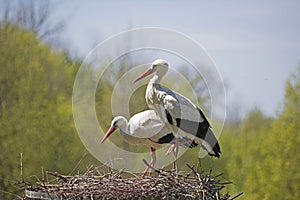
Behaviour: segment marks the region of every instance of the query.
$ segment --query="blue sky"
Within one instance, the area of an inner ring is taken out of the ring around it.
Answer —
[[[229,107],[230,112],[244,114],[252,108],[258,107],[268,115],[274,116],[283,99],[285,83],[291,73],[296,72],[300,59],[300,1],[295,0],[279,1],[274,0],[254,1],[195,1],[123,1],[119,0],[111,1],[99,1],[67,0],[63,1],[51,0],[51,6],[53,10],[52,20],[64,20],[66,29],[58,35],[74,52],[83,57],[98,43],[115,34],[132,28],[143,27],[161,27],[175,30],[187,35],[203,45],[216,64],[225,81]]]

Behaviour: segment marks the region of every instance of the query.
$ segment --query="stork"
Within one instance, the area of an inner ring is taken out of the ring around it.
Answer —
[[[173,134],[166,125],[156,114],[153,110],[147,110],[134,115],[131,117],[129,121],[123,116],[117,116],[112,120],[111,125],[109,129],[101,141],[102,144],[118,127],[120,130],[120,134],[128,143],[135,144],[139,144],[147,146],[151,148],[152,158],[149,164],[152,167],[154,167],[156,160],[156,148],[161,147],[165,144],[169,143],[173,145],[175,141],[174,138],[175,138]],[[182,146],[191,148],[197,146],[196,142],[186,137],[181,138],[180,142]],[[149,169],[149,176],[152,170],[147,167],[141,176],[144,177]]]
[[[211,129],[211,127],[207,119],[202,111],[186,97],[169,89],[165,88],[160,85],[161,79],[164,77],[168,70],[169,65],[168,62],[162,59],[158,59],[153,62],[149,68],[134,81],[135,82],[140,80],[149,75],[154,74],[148,83],[145,96],[148,107],[156,112],[159,116],[163,122],[167,122],[171,131],[172,131],[176,138],[176,141],[174,147],[175,157],[177,157],[178,151],[178,147],[180,143],[179,138],[183,137],[187,137],[193,140],[209,153],[209,155],[219,158],[221,152],[219,144],[216,138]]]

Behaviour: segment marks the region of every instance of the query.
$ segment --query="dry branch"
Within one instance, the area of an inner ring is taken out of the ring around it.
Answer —
[[[63,175],[56,172],[45,172],[55,178],[56,180],[55,184],[51,183],[38,183],[34,185],[27,186],[25,191],[26,199],[38,198],[43,199],[193,199],[216,200],[229,200],[229,193],[223,194],[220,191],[229,183],[223,183],[216,178],[221,175],[214,176],[200,174],[189,165],[187,166],[192,170],[189,172],[182,172],[176,173],[173,171],[168,171],[161,169],[152,169],[158,174],[154,176],[144,178],[140,178],[135,176],[127,178],[123,176],[123,171],[111,171],[102,173],[99,170],[102,166],[96,168],[92,167],[88,168],[87,171],[80,175]]]

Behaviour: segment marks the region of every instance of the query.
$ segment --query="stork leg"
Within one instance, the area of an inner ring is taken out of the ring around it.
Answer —
[[[171,144],[166,153],[164,154],[167,156],[172,152],[174,152],[175,146],[175,144]]]
[[[177,158],[176,151],[176,145],[174,144],[172,144],[169,148],[165,154],[167,157],[172,151],[173,153],[174,159],[172,169],[173,170],[177,169],[176,168],[176,162]]]
[[[177,173],[178,168],[177,167],[177,161],[176,163],[177,160],[179,148],[179,140],[176,136],[175,141],[175,143],[173,151],[174,155],[173,169],[171,170],[175,170]]]
[[[174,144],[170,145],[170,146],[165,154],[167,157],[172,151],[173,153],[176,147],[175,146],[175,145],[176,144]],[[194,142],[192,140],[188,140],[186,141],[180,142],[178,138],[178,146],[185,145],[190,145],[190,143]]]
[[[151,167],[153,168],[156,162],[156,149],[152,147],[151,148],[152,154],[152,158],[150,164]],[[149,171],[149,177],[151,174],[151,168]]]
[[[213,161],[211,155],[210,157],[210,173],[209,174],[211,175],[213,168],[212,170]]]
[[[152,147],[151,146],[152,157],[150,162],[149,165],[153,168],[156,162],[156,149]],[[144,171],[141,177],[143,177],[141,178],[145,177],[146,174],[149,170],[149,174],[148,174],[150,177],[151,173],[151,167],[150,170],[148,166]]]

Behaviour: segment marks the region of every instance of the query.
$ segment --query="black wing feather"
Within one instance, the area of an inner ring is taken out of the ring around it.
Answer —
[[[200,114],[204,120],[201,122],[196,122],[184,119],[176,118],[175,120],[176,122],[176,126],[187,133],[191,133],[192,134],[196,137],[206,141],[212,148],[214,154],[208,154],[219,158],[221,153],[220,146],[216,138],[210,128],[211,127],[203,112],[198,108],[197,108]],[[172,117],[168,111],[166,111],[166,113],[167,119],[170,124],[174,124],[173,123]]]

